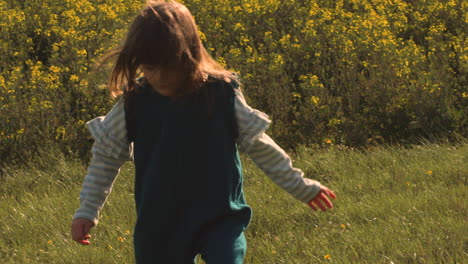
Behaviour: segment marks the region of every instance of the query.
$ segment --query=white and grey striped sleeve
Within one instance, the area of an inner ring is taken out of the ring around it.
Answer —
[[[113,184],[119,172],[120,168],[126,161],[130,159],[130,147],[127,138],[123,100],[119,100],[109,113],[103,117],[98,117],[88,122],[86,125],[95,141],[91,151],[93,156],[87,171],[80,194],[80,207],[75,213],[73,218],[85,218],[91,220],[97,225],[100,211],[104,205],[112,189]]]
[[[252,108],[247,104],[245,99],[240,89],[234,89],[235,93],[235,116],[237,121],[239,132],[239,136],[237,142],[241,151],[247,153],[252,146],[255,141],[260,137],[263,132],[267,130],[271,122],[269,118],[266,114],[262,112]]]
[[[239,129],[239,135],[237,142],[241,151],[245,152],[266,175],[276,184],[292,195],[295,198],[303,202],[307,203],[315,197],[319,193],[321,186],[319,182],[308,178],[304,178],[304,173],[299,169],[293,167],[291,159],[284,150],[275,143],[265,132],[270,123],[268,116],[263,113],[248,106],[245,101],[240,90],[236,89],[235,108],[235,114]]]

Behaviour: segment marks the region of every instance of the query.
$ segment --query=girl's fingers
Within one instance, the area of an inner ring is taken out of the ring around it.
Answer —
[[[326,194],[330,197],[334,199],[336,199],[336,194],[332,191],[328,189],[327,191],[326,189]]]
[[[322,211],[326,211],[326,209],[321,202],[317,201],[316,203],[318,206]]]
[[[336,194],[328,188],[324,186],[322,186],[321,189],[321,191],[327,195],[328,196],[334,199],[336,198]]]
[[[83,238],[78,240],[79,243],[83,245],[89,245],[90,243],[90,241],[88,239],[92,237],[88,234],[86,234]]]
[[[319,210],[317,209],[319,208],[323,211],[325,211],[333,208],[333,204],[328,197],[335,199],[336,197],[335,193],[323,185],[318,195],[312,200],[308,203],[309,207],[310,207],[315,211]]]
[[[316,211],[318,206],[322,211],[326,211],[328,206],[329,210],[333,208],[333,204],[332,203],[324,193],[323,192],[318,194],[316,198],[309,202],[308,204],[312,209]]]
[[[314,210],[315,211],[317,211],[317,208],[314,206],[313,201],[310,201],[308,204],[310,208]]]
[[[333,209],[333,205],[331,201],[324,195],[319,198],[324,202],[327,207],[331,209],[332,207]]]
[[[323,185],[318,195],[312,200],[308,203],[309,207],[315,211],[317,211],[319,207],[322,211],[326,211],[333,208],[333,204],[328,197],[335,199],[336,197],[335,193]]]
[[[73,221],[71,229],[72,239],[79,243],[83,245],[89,245],[90,243],[89,238],[92,238],[89,234],[90,229],[91,227],[92,229],[93,225],[92,223],[84,222],[81,219]]]
[[[78,242],[83,245],[90,245],[90,242],[87,240],[79,240]]]

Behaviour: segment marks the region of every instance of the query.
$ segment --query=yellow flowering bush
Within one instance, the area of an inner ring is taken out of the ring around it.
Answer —
[[[240,72],[245,93],[250,104],[269,114],[274,121],[270,133],[284,145],[292,146],[298,142],[322,144],[329,141],[335,144],[362,145],[376,142],[403,141],[418,137],[449,136],[454,133],[467,136],[468,96],[468,44],[466,40],[466,30],[468,22],[468,4],[461,0],[436,1],[379,0],[183,0],[194,15],[207,50],[221,63],[229,68]],[[105,114],[112,103],[105,88],[107,73],[94,73],[93,67],[103,53],[118,44],[126,32],[128,24],[145,0],[44,0],[0,0],[0,119],[0,153],[2,163],[7,157],[22,156],[26,150],[33,151],[47,142],[58,142],[73,152],[88,153],[89,136],[84,129],[84,122],[98,115]]]
[[[37,150],[42,145],[55,141],[68,148],[63,150],[87,152],[82,146],[90,138],[84,128],[84,122],[99,114],[105,114],[111,103],[106,90],[95,88],[106,83],[105,77],[92,71],[96,62],[103,53],[116,45],[124,35],[126,26],[131,18],[142,5],[142,1],[138,0],[87,1],[59,0],[36,1],[30,0],[0,0],[0,66],[0,143],[0,155],[2,162],[6,162],[8,158],[21,157]]]
[[[338,144],[361,145],[376,142],[403,142],[420,137],[447,137],[454,133],[467,136],[468,99],[467,66],[468,45],[466,38],[468,5],[466,1],[456,0],[447,1],[442,4],[438,1],[339,0],[335,1],[319,0],[300,1],[296,0],[200,1],[184,1],[194,13],[201,30],[206,36],[206,44],[213,55],[225,61],[228,67],[240,71],[246,93],[250,103],[270,114],[274,120],[271,131],[281,142],[291,146],[297,143],[321,143],[328,137]]]

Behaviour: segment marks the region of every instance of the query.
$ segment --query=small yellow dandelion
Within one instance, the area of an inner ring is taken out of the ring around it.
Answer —
[[[50,240],[46,242],[49,244],[52,244],[54,242]]]
[[[329,139],[328,138],[325,142],[325,143],[330,144],[333,142]]]
[[[340,228],[344,228],[342,229],[346,228],[346,225],[344,224],[339,225],[342,227]]]
[[[272,250],[272,254],[276,254],[276,251],[274,250]]]
[[[126,230],[125,233],[126,235],[130,235],[131,231],[130,233],[130,230]]]
[[[328,259],[327,260],[331,258],[331,256],[332,255],[328,254],[324,256],[324,259]]]
[[[434,172],[430,170],[431,171],[427,171],[426,174],[430,175]]]
[[[124,242],[125,239],[124,238],[119,236],[118,238],[117,238],[119,242]]]

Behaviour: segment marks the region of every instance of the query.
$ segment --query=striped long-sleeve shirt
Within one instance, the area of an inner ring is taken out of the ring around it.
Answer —
[[[124,104],[123,99],[120,99],[106,116],[98,117],[88,122],[87,126],[95,142],[92,148],[93,157],[87,171],[80,194],[80,207],[75,213],[74,218],[85,218],[91,220],[96,224],[98,223],[98,216],[110,193],[121,166],[132,157],[132,146],[128,141],[125,121]],[[240,150],[248,155],[255,163],[271,180],[300,201],[307,203],[319,193],[321,186],[319,182],[306,178],[301,170],[293,167],[291,159],[265,132],[271,122],[266,114],[250,107],[246,102],[240,90],[235,88],[236,95],[235,100],[235,116],[238,124],[239,134],[236,142]]]

